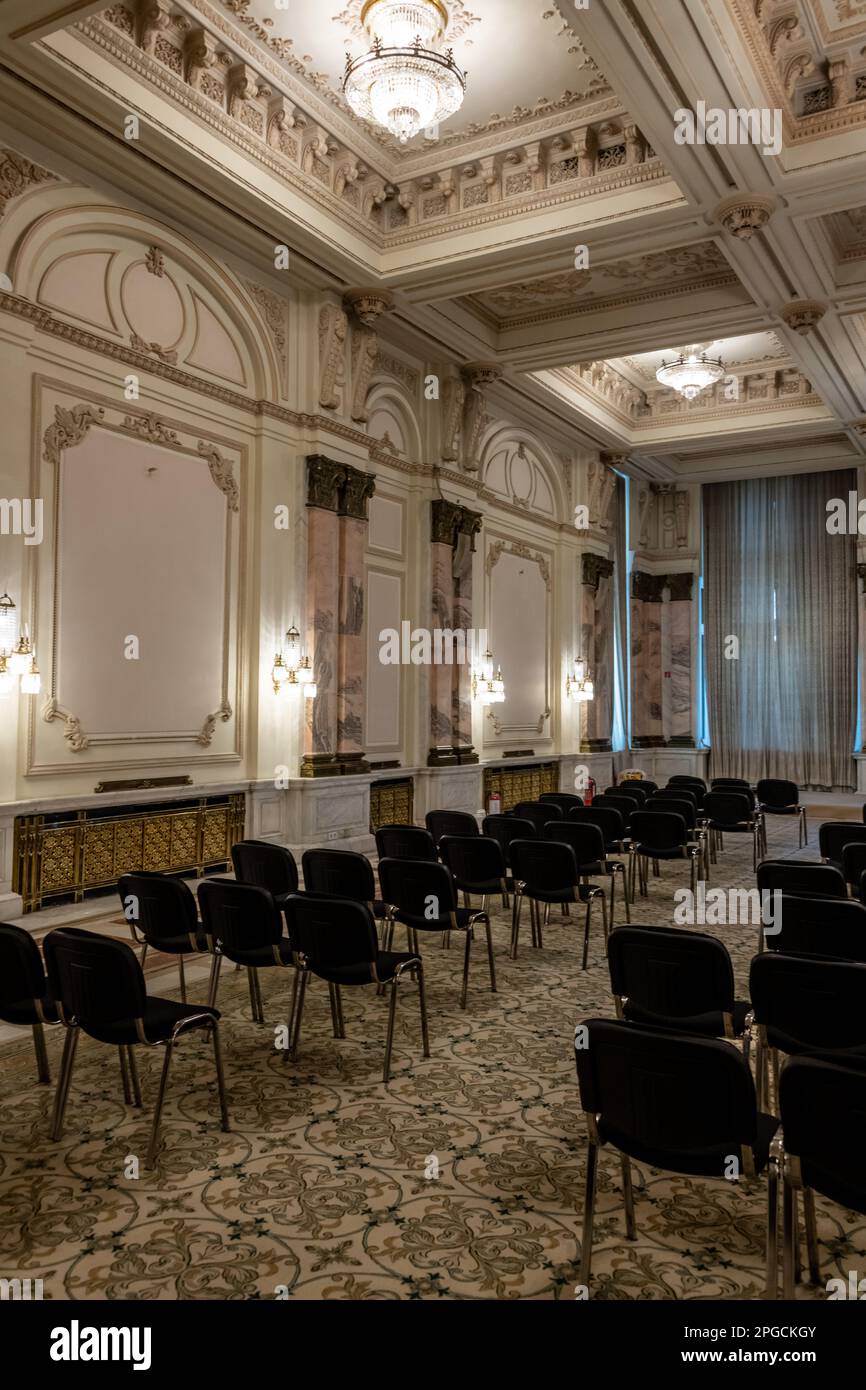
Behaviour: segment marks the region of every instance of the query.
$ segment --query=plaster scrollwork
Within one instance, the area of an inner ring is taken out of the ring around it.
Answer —
[[[489,576],[503,554],[510,554],[537,564],[546,588],[549,593],[552,587],[552,578],[549,562],[543,554],[531,550],[529,546],[520,541],[513,541],[497,540],[490,545],[485,562],[485,571]]]
[[[345,343],[348,331],[348,317],[344,310],[335,304],[327,304],[321,307],[319,318],[319,360],[320,370],[319,405],[327,409],[337,409],[340,403],[337,387],[338,378],[344,366]]]
[[[227,700],[223,700],[217,710],[207,715],[201,729],[195,736],[195,742],[203,747],[209,747],[213,740],[218,720],[225,723],[231,719],[233,713],[232,708]]]
[[[142,415],[125,415],[121,428],[135,434],[149,442],[169,446],[180,447],[180,437],[152,412]]]
[[[450,375],[445,379],[442,401],[442,433],[441,456],[444,462],[455,462],[460,456],[460,436],[466,392],[465,382],[458,376]]]
[[[11,150],[4,148],[0,150],[0,216],[2,216],[9,201],[23,193],[32,185],[57,180],[57,176]]]
[[[232,463],[221,454],[214,444],[204,440],[199,440],[197,447],[199,455],[207,461],[212,480],[220,490],[227,498],[229,510],[239,512],[239,488],[232,469]]]
[[[479,471],[481,461],[480,454],[481,440],[489,423],[486,389],[502,377],[502,369],[497,363],[483,362],[473,362],[465,365],[461,371],[466,384],[463,406],[462,449],[463,468],[468,472],[474,473]]]
[[[43,442],[43,457],[45,462],[58,466],[64,450],[74,447],[83,441],[92,426],[101,423],[104,419],[105,413],[102,408],[95,408],[86,404],[79,404],[67,409],[56,404],[55,409],[55,419],[45,432]]]
[[[166,349],[156,342],[148,342],[134,332],[130,335],[130,344],[134,350],[148,356],[154,356],[160,361],[169,365],[176,365],[178,361],[178,353],[174,350]]]
[[[76,753],[84,751],[90,746],[90,740],[87,734],[83,731],[80,719],[69,711],[60,706],[55,697],[51,696],[43,707],[42,716],[45,723],[51,723],[58,719],[63,721],[64,727],[63,737],[69,746],[70,751]]]

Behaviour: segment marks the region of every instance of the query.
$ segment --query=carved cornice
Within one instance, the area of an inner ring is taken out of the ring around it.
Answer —
[[[614,573],[614,561],[590,552],[585,552],[582,558],[582,583],[598,591],[600,578],[609,578]]]
[[[336,512],[339,506],[340,490],[346,480],[348,472],[347,466],[320,455],[312,455],[307,457],[307,506],[314,507]]]
[[[346,311],[353,314],[365,327],[373,328],[383,314],[390,312],[394,306],[394,296],[388,291],[375,288],[366,289],[357,288],[347,290],[343,297],[343,304]]]
[[[643,571],[635,570],[632,573],[632,597],[640,602],[651,603],[661,603],[663,599],[663,592],[667,584],[667,576],[651,574]]]
[[[346,476],[340,492],[338,509],[339,515],[364,521],[368,519],[367,503],[375,492],[376,480],[374,476],[346,465],[345,470]]]

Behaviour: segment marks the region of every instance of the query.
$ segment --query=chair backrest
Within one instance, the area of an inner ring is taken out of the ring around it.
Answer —
[[[681,785],[674,787],[666,786],[648,798],[647,805],[659,804],[663,801],[679,801],[688,804],[696,814],[698,806],[698,797],[694,791]]]
[[[535,822],[504,814],[485,816],[482,827],[483,836],[496,840],[502,851],[506,865],[511,865],[510,848],[513,840],[537,838]]]
[[[731,787],[735,787],[740,788],[750,793],[752,792],[751,785],[748,780],[739,778],[713,778],[711,781],[711,789]]]
[[[305,957],[307,965],[313,972],[327,977],[335,972],[352,966],[369,965],[369,977],[371,981],[375,978],[374,966],[378,955],[378,944],[375,921],[366,903],[357,900],[305,892],[289,897],[284,908],[293,950]]]
[[[648,1016],[644,1021],[668,1028],[679,1026],[679,1021],[710,1013],[732,1013],[734,1008],[734,975],[730,956],[723,943],[711,935],[681,928],[626,925],[617,928],[609,935],[608,962],[613,993],[640,1008]]]
[[[481,834],[475,816],[467,812],[447,810],[432,810],[427,812],[425,819],[426,827],[437,844],[444,835],[463,836]]]
[[[438,843],[443,862],[451,872],[456,886],[460,891],[486,893],[499,890],[506,878],[506,867],[502,848],[497,840],[486,835],[472,836],[445,836]]]
[[[819,847],[822,857],[841,866],[844,846],[850,843],[866,843],[866,824],[846,821],[826,821],[819,826]]]
[[[542,803],[556,805],[562,810],[563,815],[567,817],[572,809],[584,807],[584,800],[575,793],[542,793],[539,798]]]
[[[643,806],[650,795],[644,787],[635,782],[627,782],[606,788],[603,794],[605,796],[615,796],[621,799],[628,799],[639,808]]]
[[[866,1214],[866,1060],[840,1057],[811,1056],[792,1058],[782,1070],[779,1085],[780,1118],[783,1127],[785,1151],[799,1159],[803,1184],[847,1208]]]
[[[305,892],[320,895],[328,895],[372,905],[376,897],[375,879],[372,867],[364,855],[353,851],[317,848],[304,851],[302,858],[302,867]]]
[[[85,1032],[98,1034],[102,1026],[122,1020],[143,1018],[146,1007],[146,993],[143,975],[138,959],[129,945],[116,939],[78,928],[58,928],[47,935],[43,943],[50,992],[60,1005],[65,1022],[75,1021]]]
[[[810,954],[847,960],[866,961],[866,905],[849,898],[794,895],[783,891],[780,906],[781,931],[765,934],[766,945],[774,952]]]
[[[205,932],[209,939],[219,945],[228,957],[277,943],[282,935],[282,918],[271,893],[263,888],[219,878],[202,880],[198,888],[198,898]]]
[[[757,1109],[753,1079],[740,1051],[728,1042],[607,1019],[591,1019],[584,1022],[586,1045],[574,1049],[583,1111],[598,1117],[599,1135],[630,1155],[684,1173],[724,1172],[730,1156],[754,1145],[757,1132]]]
[[[555,893],[562,890],[564,896],[571,896],[574,887],[578,881],[578,871],[574,852],[570,845],[556,841],[539,839],[512,842],[512,866],[514,878],[525,883],[529,897],[537,890]]]
[[[863,1046],[866,1042],[866,963],[766,952],[754,957],[750,966],[749,989],[756,1022],[767,1027],[770,1044],[789,1052],[819,1049],[840,1049]]]
[[[43,999],[47,992],[46,976],[38,946],[32,934],[22,927],[12,924],[0,923],[0,1019],[4,1014],[4,1007]]]
[[[446,926],[457,905],[455,886],[451,872],[445,865],[424,860],[392,859],[386,858],[379,861],[378,870],[382,896],[385,902],[397,908],[402,920],[416,921],[422,927],[431,928],[435,922],[445,921]]]
[[[753,803],[751,797],[735,791],[710,791],[703,797],[702,814],[712,824],[713,828],[722,829],[726,827],[744,826],[753,820]]]
[[[659,809],[637,812],[631,817],[630,830],[633,839],[639,846],[642,851],[657,849],[673,849],[687,844],[688,826],[685,816],[677,812]]]
[[[246,840],[233,845],[231,852],[237,882],[262,887],[275,896],[297,891],[299,882],[297,865],[291,852],[285,847],[258,840]]]
[[[581,866],[595,864],[605,859],[605,846],[603,833],[599,827],[590,823],[576,822],[568,820],[550,822],[546,827],[546,839],[570,845],[574,852],[576,862],[580,871]]]
[[[673,775],[668,780],[668,786],[680,785],[691,786],[702,792],[707,792],[707,784],[703,779],[688,775]]]
[[[771,811],[776,808],[787,809],[798,805],[800,792],[797,784],[783,779],[760,779],[757,784],[756,793],[758,801],[762,807]]]
[[[600,829],[607,849],[611,849],[625,839],[625,821],[620,811],[610,806],[599,806],[597,800],[590,806],[574,808],[568,813],[567,820],[572,823],[595,825]]]
[[[553,819],[562,818],[562,809],[555,804],[538,801],[525,801],[517,804],[512,811],[515,818],[533,821],[538,837],[544,836],[544,826]]]
[[[438,857],[435,840],[426,828],[404,825],[387,825],[379,828],[375,833],[377,855],[380,860],[386,858],[437,861]]]
[[[764,860],[757,866],[757,886],[760,891],[778,891],[799,896],[813,894],[830,897],[847,898],[846,882],[841,872],[834,865],[781,859],[777,860]]]
[[[855,842],[843,845],[842,858],[842,873],[845,883],[855,885],[859,888],[863,874],[866,869],[866,842]],[[826,869],[834,866],[827,865]]]
[[[617,796],[605,793],[593,798],[592,808],[609,809],[617,810],[622,817],[625,828],[629,827],[631,815],[641,808],[632,798]]]
[[[693,799],[687,799],[683,796],[674,796],[661,792],[653,795],[648,801],[644,813],[659,814],[677,814],[682,818],[688,830],[693,830],[697,817],[697,811]]]
[[[149,945],[157,949],[161,940],[187,935],[194,939],[199,931],[195,897],[186,882],[156,872],[142,871],[122,875],[118,880],[118,891],[126,919],[135,923]]]

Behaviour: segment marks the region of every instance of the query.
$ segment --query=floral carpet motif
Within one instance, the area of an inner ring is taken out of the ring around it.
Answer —
[[[586,1139],[574,1068],[573,1028],[584,1017],[613,1015],[599,921],[593,925],[588,972],[580,971],[582,920],[553,913],[540,951],[531,947],[526,913],[517,962],[508,959],[509,915],[493,905],[498,993],[490,994],[483,938],[475,943],[467,1010],[459,1010],[462,943],[444,951],[437,935],[424,943],[432,1056],[422,1057],[417,992],[408,980],[401,988],[391,1085],[381,1084],[387,1001],[370,988],[343,991],[346,1040],[333,1038],[326,988],[318,981],[309,988],[298,1061],[289,1062],[275,1044],[289,1007],[290,971],[261,971],[266,1025],[252,1023],[245,974],[224,969],[219,996],[232,1130],[220,1128],[211,1053],[203,1037],[185,1036],[175,1057],[155,1171],[143,1167],[162,1050],[137,1048],[145,1110],[124,1106],[117,1051],[81,1038],[62,1141],[48,1139],[53,1087],[37,1086],[29,1031],[0,1053],[0,1277],[42,1278],[46,1299],[573,1299],[578,1276]],[[755,1299],[763,1294],[766,1181],[734,1183],[684,1178],[634,1164],[638,1240],[625,1240],[618,1155],[602,1151],[590,1295],[602,1299]],[[824,1281],[866,1267],[866,1219],[817,1198],[822,1285],[798,1290],[801,1298],[825,1297]],[[687,865],[667,864],[632,911],[633,922],[672,923],[674,888],[688,885]],[[712,887],[753,886],[748,838],[729,837],[712,875]],[[756,926],[709,927],[731,950],[741,998],[757,940]],[[793,855],[796,830],[791,822],[769,823],[770,855]],[[61,1029],[49,1029],[48,1044],[53,1079],[60,1069]],[[140,1177],[128,1177],[130,1156],[140,1159]]]

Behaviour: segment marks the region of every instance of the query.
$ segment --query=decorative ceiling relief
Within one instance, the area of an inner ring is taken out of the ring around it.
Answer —
[[[0,148],[0,218],[4,213],[8,203],[25,192],[33,185],[58,181],[58,176],[7,148]]]

